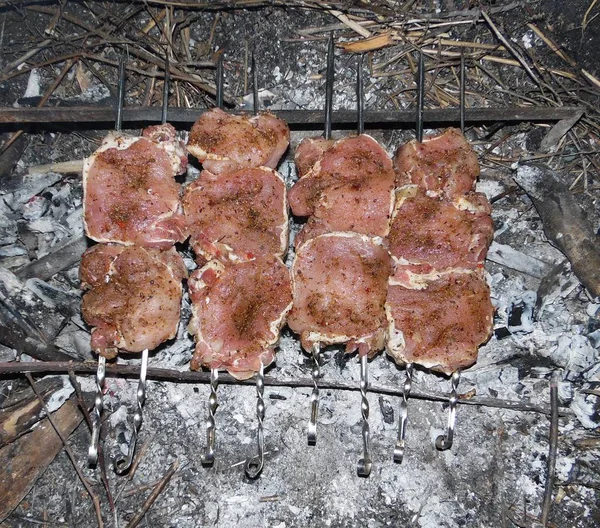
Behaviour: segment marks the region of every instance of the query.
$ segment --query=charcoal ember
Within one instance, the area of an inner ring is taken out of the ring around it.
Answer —
[[[600,425],[600,398],[595,395],[585,394],[580,392],[575,395],[570,405],[570,408],[574,413],[580,423],[587,429],[597,429]]]
[[[62,175],[53,172],[49,172],[44,174],[28,175],[24,177],[21,185],[18,189],[4,197],[4,201],[14,212],[20,209],[35,196],[39,194],[62,179]]]
[[[533,314],[537,299],[536,292],[530,291],[526,291],[520,296],[511,300],[508,310],[508,316],[507,327],[510,333],[531,333],[533,330],[534,321]]]
[[[46,197],[36,195],[23,205],[22,210],[22,215],[25,220],[30,221],[39,219],[47,213],[50,207],[50,201],[45,198]]]
[[[600,363],[600,350],[592,346],[587,336],[575,334],[572,335],[564,334],[559,336],[557,346],[546,353],[541,349],[540,354],[548,357],[556,365],[564,369],[564,380],[573,381],[580,379],[589,379],[597,370],[593,368]]]
[[[17,241],[18,229],[17,217],[6,205],[1,199],[0,201],[0,246],[11,245]]]

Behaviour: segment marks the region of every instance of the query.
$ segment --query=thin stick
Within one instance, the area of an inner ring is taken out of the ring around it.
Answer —
[[[554,381],[550,386],[551,406],[551,419],[549,445],[549,453],[547,463],[547,473],[541,517],[541,522],[544,527],[548,526],[548,522],[551,506],[553,485],[555,476],[555,471],[557,454],[558,438],[558,420],[559,416],[558,409],[558,389],[557,385]]]
[[[61,431],[54,421],[52,415],[47,407],[32,378],[31,374],[25,373],[26,377],[38,399],[50,423],[59,437],[76,472],[79,478],[93,502],[98,525],[101,528],[104,526],[101,514],[100,501],[93,491],[89,483],[85,478],[78,465],[74,454]]]
[[[364,97],[363,74],[363,54],[360,54],[359,57],[357,67],[357,132],[359,135],[364,133]]]
[[[329,38],[327,56],[326,81],[325,108],[325,117],[324,136],[327,140],[331,139],[333,104],[333,88],[335,71],[334,66],[335,55],[334,46],[333,33],[331,33]]]
[[[416,138],[419,143],[423,141],[423,112],[424,102],[425,80],[424,56],[422,52],[419,55],[417,78],[417,98],[416,121]]]
[[[167,120],[168,107],[169,95],[170,73],[169,58],[168,52],[169,51],[165,50],[165,74],[163,86],[163,92],[162,111],[161,120],[162,124],[166,124]]]
[[[252,50],[251,57],[251,63],[253,98],[253,111],[254,115],[258,114],[260,107],[259,93],[258,82],[258,75],[255,57],[255,52],[256,51]]]
[[[167,472],[153,490],[144,503],[141,509],[134,517],[127,526],[127,528],[134,528],[139,524],[146,514],[149,509],[166,487],[176,471],[179,469],[179,460],[177,459],[171,466]]]
[[[532,79],[537,85],[541,84],[536,74],[532,70],[525,60],[523,56],[518,52],[516,50],[504,36],[493,22],[487,13],[483,9],[480,13],[490,27],[493,32],[497,37],[505,46],[509,51],[517,60],[526,71]]]

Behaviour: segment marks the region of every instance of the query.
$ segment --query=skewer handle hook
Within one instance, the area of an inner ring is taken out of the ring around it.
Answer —
[[[361,477],[369,477],[372,467],[372,462],[369,451],[370,437],[370,430],[368,421],[369,415],[369,403],[367,398],[368,382],[368,356],[366,354],[361,357],[361,372],[360,381],[361,403],[362,425],[363,457],[358,461],[357,468],[357,474]]]
[[[256,456],[248,459],[245,465],[245,472],[248,478],[255,479],[259,477],[264,467],[264,432],[263,423],[265,414],[264,395],[264,365],[261,363],[260,369],[256,378],[257,403],[256,410],[258,423],[257,442],[258,451]]]
[[[94,409],[91,416],[92,420],[92,426],[91,439],[88,451],[88,459],[87,457],[88,466],[92,467],[96,466],[98,459],[98,449],[101,424],[101,419],[103,408],[103,386],[105,378],[106,366],[106,358],[100,355],[98,359],[98,364],[96,378],[96,393],[94,403]]]
[[[209,398],[209,406],[208,417],[206,423],[206,428],[207,444],[204,455],[201,458],[202,465],[207,466],[211,466],[214,464],[215,456],[216,424],[215,415],[218,405],[217,395],[218,383],[218,369],[211,369],[211,375],[210,384],[211,390]]]
[[[133,429],[128,450],[128,454],[126,458],[121,458],[116,460],[114,466],[115,472],[120,475],[126,474],[129,470],[133,461],[138,436],[143,420],[143,408],[146,398],[146,378],[147,372],[149,351],[146,348],[142,353],[142,358],[139,381],[136,395],[137,397],[137,405],[133,420]]]
[[[313,389],[310,400],[311,404],[311,411],[307,434],[308,444],[312,446],[316,445],[317,439],[317,423],[319,400],[319,394],[318,379],[320,376],[320,345],[318,342],[313,345],[312,352],[313,365],[312,372]]]
[[[402,400],[400,404],[399,417],[399,425],[397,441],[393,456],[394,463],[402,463],[405,451],[405,443],[407,423],[408,413],[408,398],[410,394],[412,386],[413,367],[413,363],[406,363],[406,375],[403,389]]]
[[[451,390],[449,400],[449,410],[446,434],[438,436],[435,443],[437,450],[446,450],[450,449],[453,443],[453,439],[455,426],[456,413],[456,409],[458,397],[457,390],[460,380],[460,370],[453,372],[451,379]]]

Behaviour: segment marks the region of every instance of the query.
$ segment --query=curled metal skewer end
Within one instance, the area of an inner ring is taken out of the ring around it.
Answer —
[[[119,475],[124,475],[129,471],[134,457],[139,431],[141,427],[143,419],[143,407],[146,397],[146,378],[147,372],[149,351],[146,348],[142,353],[142,357],[139,381],[136,396],[137,396],[136,409],[133,419],[133,429],[128,450],[127,457],[115,460],[114,467],[115,472]]]
[[[168,54],[168,50],[165,50],[165,69],[163,89],[162,114],[161,112],[161,123],[164,124],[167,122],[168,104],[169,95],[170,77],[170,63]]]
[[[257,404],[256,410],[258,423],[257,442],[258,451],[256,456],[250,458],[246,461],[245,468],[246,476],[251,479],[255,479],[259,477],[264,467],[264,435],[263,422],[265,413],[264,396],[264,366],[262,362],[256,378]]]
[[[362,425],[363,453],[363,457],[359,459],[357,466],[357,476],[366,478],[370,475],[372,467],[372,462],[369,451],[369,446],[370,430],[368,421],[369,415],[369,405],[367,397],[368,383],[368,356],[366,354],[361,357],[361,372],[360,381],[361,403]]]
[[[258,82],[258,74],[256,64],[255,56],[255,52],[253,49],[251,56],[251,69],[253,85],[253,111],[254,115],[258,115],[260,108],[260,104]]]
[[[460,379],[460,371],[458,370],[452,374],[451,381],[451,390],[449,400],[449,410],[446,434],[437,436],[435,443],[437,449],[441,451],[450,449],[452,446],[454,433],[456,414],[456,409],[458,397],[457,390]]]
[[[357,132],[359,135],[364,133],[364,95],[363,72],[363,54],[360,54],[358,59],[357,70]]]
[[[423,121],[424,101],[425,87],[425,77],[424,56],[423,52],[420,52],[418,61],[417,82],[417,98],[416,121],[416,138],[418,142],[422,142],[423,138],[423,130],[424,126]]]
[[[393,456],[393,461],[398,464],[402,463],[405,451],[405,443],[407,423],[408,413],[408,400],[412,387],[413,363],[406,363],[406,375],[403,390],[402,399],[399,412],[399,425],[397,441]]]
[[[465,128],[465,100],[466,80],[465,65],[464,48],[461,48],[460,63],[460,96],[459,100],[460,112],[460,125],[461,133],[464,134]]]
[[[121,131],[122,127],[122,120],[124,103],[125,95],[125,81],[126,75],[125,60],[123,56],[119,57],[118,73],[118,82],[117,103],[115,125],[115,131]]]
[[[335,68],[334,69],[335,61],[334,38],[332,31],[329,36],[327,56],[326,79],[325,108],[324,131],[324,138],[328,140],[331,139],[332,125],[333,101],[333,91]]]
[[[211,378],[210,380],[211,390],[209,398],[209,404],[208,417],[206,421],[206,425],[207,445],[204,453],[201,458],[201,462],[203,466],[211,466],[214,464],[215,456],[216,424],[215,415],[218,405],[217,395],[218,383],[218,369],[211,369]]]
[[[103,356],[99,356],[96,378],[96,391],[94,403],[94,409],[92,415],[92,428],[90,444],[88,450],[87,464],[91,467],[95,467],[98,461],[100,428],[101,428],[101,417],[103,409],[103,386],[105,378],[106,366],[106,358]]]
[[[216,104],[219,109],[223,109],[224,104],[223,99],[224,72],[223,68],[224,52],[220,52],[218,56],[217,62],[216,75]]]
[[[317,439],[317,423],[319,400],[319,394],[318,379],[320,376],[320,343],[316,342],[313,346],[312,351],[313,367],[312,371],[313,389],[311,396],[311,411],[307,436],[308,444],[312,446],[316,445]]]

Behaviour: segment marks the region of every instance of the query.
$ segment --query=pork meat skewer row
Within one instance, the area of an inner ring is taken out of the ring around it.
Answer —
[[[96,466],[98,459],[98,447],[103,407],[103,388],[105,379],[106,365],[106,358],[102,355],[98,355],[98,366],[96,376],[96,392],[94,400],[94,408],[91,415],[92,425],[90,444],[88,448],[88,455],[87,459],[88,465],[92,467]],[[120,132],[122,125],[122,115],[125,93],[125,64],[122,55],[119,59],[118,80],[118,91],[116,115],[115,128],[115,132]]]
[[[313,365],[311,372],[313,383],[313,388],[310,399],[311,409],[307,433],[307,440],[309,445],[316,445],[317,439],[317,425],[319,401],[319,391],[318,380],[320,376],[320,342],[315,342],[312,347],[310,352],[312,357]],[[333,95],[333,89],[335,69],[335,59],[333,33],[329,36],[327,52],[326,89],[324,132],[324,138],[327,142],[331,139],[332,123]]]

